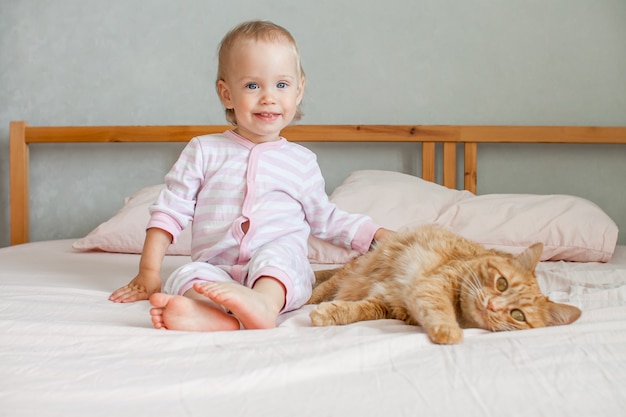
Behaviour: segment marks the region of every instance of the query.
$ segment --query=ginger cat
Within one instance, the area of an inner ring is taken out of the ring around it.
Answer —
[[[495,331],[517,330],[573,323],[582,313],[577,307],[551,302],[540,291],[534,271],[543,250],[543,244],[536,243],[517,256],[495,250],[491,250],[442,228],[434,226],[425,226],[409,232],[399,233],[396,237],[380,243],[373,250],[338,269],[316,272],[317,283],[308,304],[319,304],[310,314],[313,326],[341,325],[359,321],[382,319],[399,319],[413,325],[422,325],[432,342],[439,344],[455,344],[462,341],[462,328],[479,328]]]

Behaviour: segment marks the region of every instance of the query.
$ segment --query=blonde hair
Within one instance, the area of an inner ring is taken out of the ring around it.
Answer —
[[[287,29],[268,21],[263,21],[255,20],[245,22],[233,28],[227,33],[219,44],[218,57],[218,70],[217,75],[216,88],[220,80],[224,81],[226,76],[227,68],[228,56],[234,45],[243,40],[250,40],[270,42],[287,42],[294,48],[300,79],[304,79],[305,74],[300,61],[300,53],[295,39]],[[225,109],[226,120],[233,125],[237,125],[236,117],[233,109]],[[296,110],[296,113],[293,120],[299,120],[303,114],[299,103]]]

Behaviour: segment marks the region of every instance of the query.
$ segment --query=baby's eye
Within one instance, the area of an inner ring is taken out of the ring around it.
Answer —
[[[523,312],[521,310],[517,309],[513,309],[510,313],[512,318],[517,321],[520,322],[525,322],[525,316]]]
[[[288,84],[284,82],[280,82],[277,84],[277,88],[281,89],[286,88],[287,88]]]
[[[498,278],[496,282],[496,288],[501,292],[503,292],[508,289],[508,284],[507,280],[503,277],[502,276]]]
[[[247,88],[252,90],[257,89],[259,88],[257,83],[249,83],[246,85],[246,89]]]

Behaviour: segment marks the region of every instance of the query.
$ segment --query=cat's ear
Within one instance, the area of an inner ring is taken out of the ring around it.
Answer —
[[[548,301],[547,305],[548,315],[546,326],[553,326],[569,324],[575,321],[579,318],[582,313],[580,309],[574,306]]]
[[[541,257],[543,250],[543,243],[538,242],[532,245],[516,256],[516,259],[522,268],[530,272],[534,271]]]

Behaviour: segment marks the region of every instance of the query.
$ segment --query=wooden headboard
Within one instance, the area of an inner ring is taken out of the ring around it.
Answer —
[[[285,129],[282,134],[293,142],[412,142],[422,144],[422,179],[435,181],[437,143],[442,145],[442,185],[457,189],[457,147],[463,145],[463,164],[464,181],[463,188],[475,193],[477,185],[477,143],[584,143],[589,144],[612,143],[626,143],[626,127],[520,126],[421,126],[399,125],[294,125]],[[186,142],[195,136],[212,133],[220,133],[232,127],[224,125],[166,126],[80,126],[32,127],[22,121],[15,121],[10,123],[10,240],[12,245],[29,242],[29,145],[40,143],[180,142]]]

